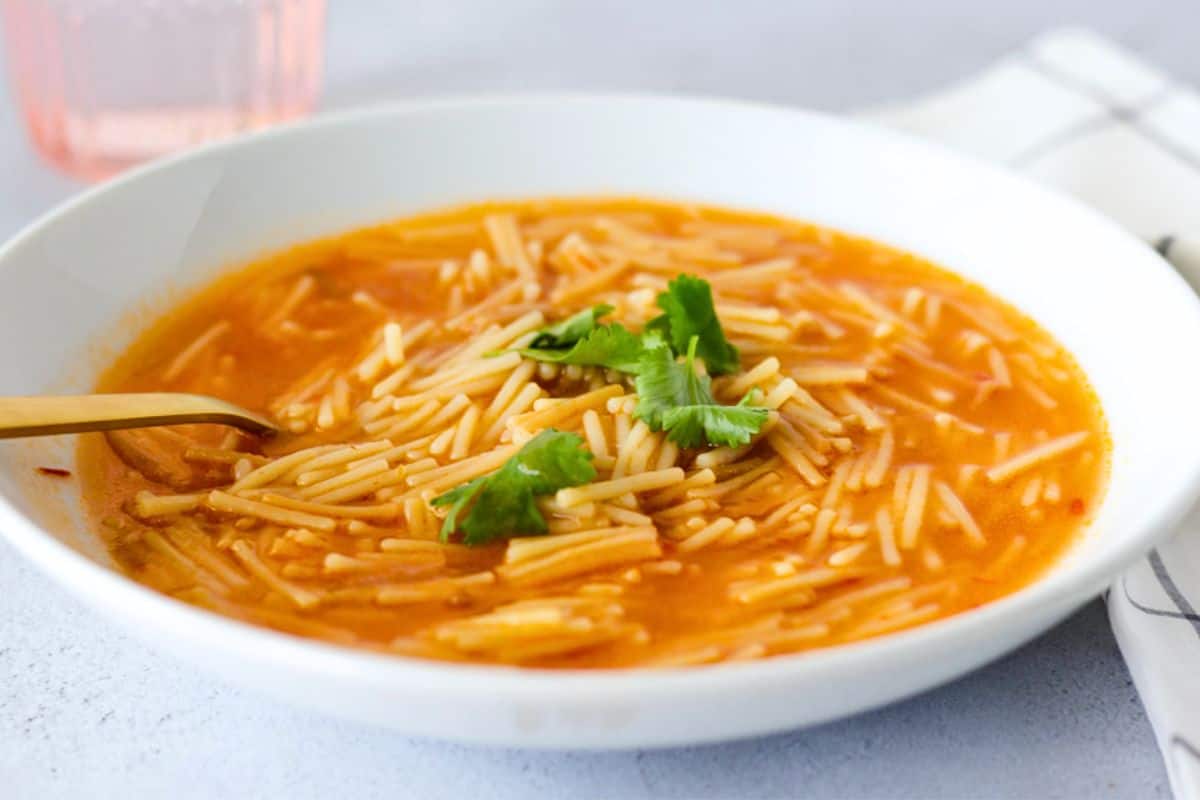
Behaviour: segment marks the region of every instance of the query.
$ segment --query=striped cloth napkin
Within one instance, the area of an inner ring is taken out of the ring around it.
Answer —
[[[1160,247],[1193,284],[1200,287],[1200,238],[1200,95],[1087,30],[1067,29],[1047,33],[975,77],[942,92],[908,104],[866,112],[865,118],[939,141],[954,148],[1007,165],[1079,198]],[[1200,800],[1200,607],[1200,513],[1193,513],[1173,538],[1117,580],[1106,595],[1113,629],[1149,716],[1166,763],[1174,796],[1180,800]]]

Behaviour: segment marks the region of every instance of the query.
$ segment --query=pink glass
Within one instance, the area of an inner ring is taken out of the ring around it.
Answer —
[[[164,153],[304,115],[313,109],[320,91],[326,0],[0,0],[5,34],[4,44],[14,93],[37,151],[53,165],[76,177],[95,180]]]

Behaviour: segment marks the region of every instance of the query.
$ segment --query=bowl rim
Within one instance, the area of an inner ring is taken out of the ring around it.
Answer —
[[[420,679],[422,688],[454,692],[465,699],[502,692],[517,699],[533,697],[543,700],[576,696],[581,685],[610,698],[636,690],[679,695],[732,689],[755,683],[794,679],[799,673],[839,670],[861,661],[909,656],[953,642],[971,632],[1034,611],[1054,600],[1078,605],[1097,594],[1108,582],[1169,533],[1189,509],[1200,490],[1200,450],[1184,474],[1175,479],[1166,499],[1147,513],[1134,533],[1106,548],[1085,566],[1065,566],[1061,559],[1023,588],[973,609],[904,630],[854,642],[751,661],[679,668],[553,669],[437,661],[332,644],[284,633],[200,609],[155,591],[67,546],[19,510],[0,492],[0,535],[54,580],[81,597],[95,598],[98,605],[121,609],[121,618],[135,615],[158,626],[186,629],[182,637],[204,646],[252,655],[255,660],[298,665],[309,673],[351,675],[384,685],[400,678]],[[98,201],[130,184],[189,163],[263,143],[339,126],[368,124],[377,119],[490,107],[645,103],[704,108],[725,113],[786,115],[887,139],[936,157],[956,170],[981,173],[1069,208],[1093,225],[1154,253],[1151,247],[1085,204],[1004,168],[905,133],[829,113],[771,103],[681,93],[584,91],[458,94],[379,103],[318,114],[308,118],[211,143],[143,165],[79,193],[39,216],[0,246],[0,273],[14,251],[81,207]],[[1157,268],[1191,295],[1191,289],[1166,261],[1156,256]],[[1200,315],[1200,299],[1192,308]]]

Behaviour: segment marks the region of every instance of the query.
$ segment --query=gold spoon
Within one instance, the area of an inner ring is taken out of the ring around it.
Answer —
[[[218,423],[232,426],[260,436],[271,436],[279,432],[278,427],[264,417],[222,400],[204,395],[177,393],[130,393],[62,396],[0,397],[0,439],[190,423]]]

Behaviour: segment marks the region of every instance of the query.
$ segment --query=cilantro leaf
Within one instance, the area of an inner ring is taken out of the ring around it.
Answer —
[[[430,503],[435,506],[451,505],[447,515],[443,522],[440,537],[443,542],[447,541],[449,534],[458,529],[458,514],[466,508],[484,488],[487,478],[483,476],[474,479],[451,490],[433,499]]]
[[[479,545],[516,535],[544,534],[548,530],[546,521],[534,502],[534,497],[592,481],[596,476],[591,452],[582,448],[583,439],[576,434],[547,429],[538,434],[496,471],[468,482],[433,499],[432,506],[451,506],[440,530],[443,542],[460,529],[466,545]]]
[[[671,409],[663,415],[664,429],[668,431],[668,438],[683,447],[696,447],[706,441],[711,446],[736,447],[747,443],[761,428],[767,417],[767,409],[739,405],[733,406],[711,405],[682,406]]]
[[[681,355],[686,352],[693,337],[699,338],[695,354],[704,361],[709,374],[718,375],[735,371],[739,365],[739,351],[726,338],[716,313],[710,283],[700,278],[682,273],[669,283],[668,291],[658,294],[657,304],[665,313],[648,322],[646,328],[663,334],[676,354]]]
[[[615,310],[613,306],[606,304],[600,304],[584,310],[558,323],[542,328],[528,346],[531,349],[547,349],[568,348],[584,338],[598,326],[598,320]]]
[[[664,428],[663,416],[673,408],[714,401],[709,393],[703,395],[704,385],[702,381],[687,376],[690,370],[695,377],[694,371],[678,363],[670,349],[661,340],[657,346],[646,349],[639,363],[635,385],[638,398],[635,417],[644,421],[653,430],[658,431]]]
[[[761,429],[767,418],[768,410],[749,406],[753,394],[749,392],[737,406],[724,406],[717,403],[711,391],[711,378],[696,372],[694,362],[699,341],[698,335],[688,342],[686,361],[679,364],[665,346],[648,349],[640,362],[636,386],[639,398],[635,415],[655,431],[664,430],[671,441],[683,447],[693,448],[708,444],[712,446],[739,446],[748,442]]]
[[[560,348],[530,347],[517,350],[522,356],[540,361],[585,366],[597,366],[615,369],[622,372],[632,373],[637,371],[643,348],[642,338],[616,323],[592,328],[583,338],[578,340],[568,349]]]

